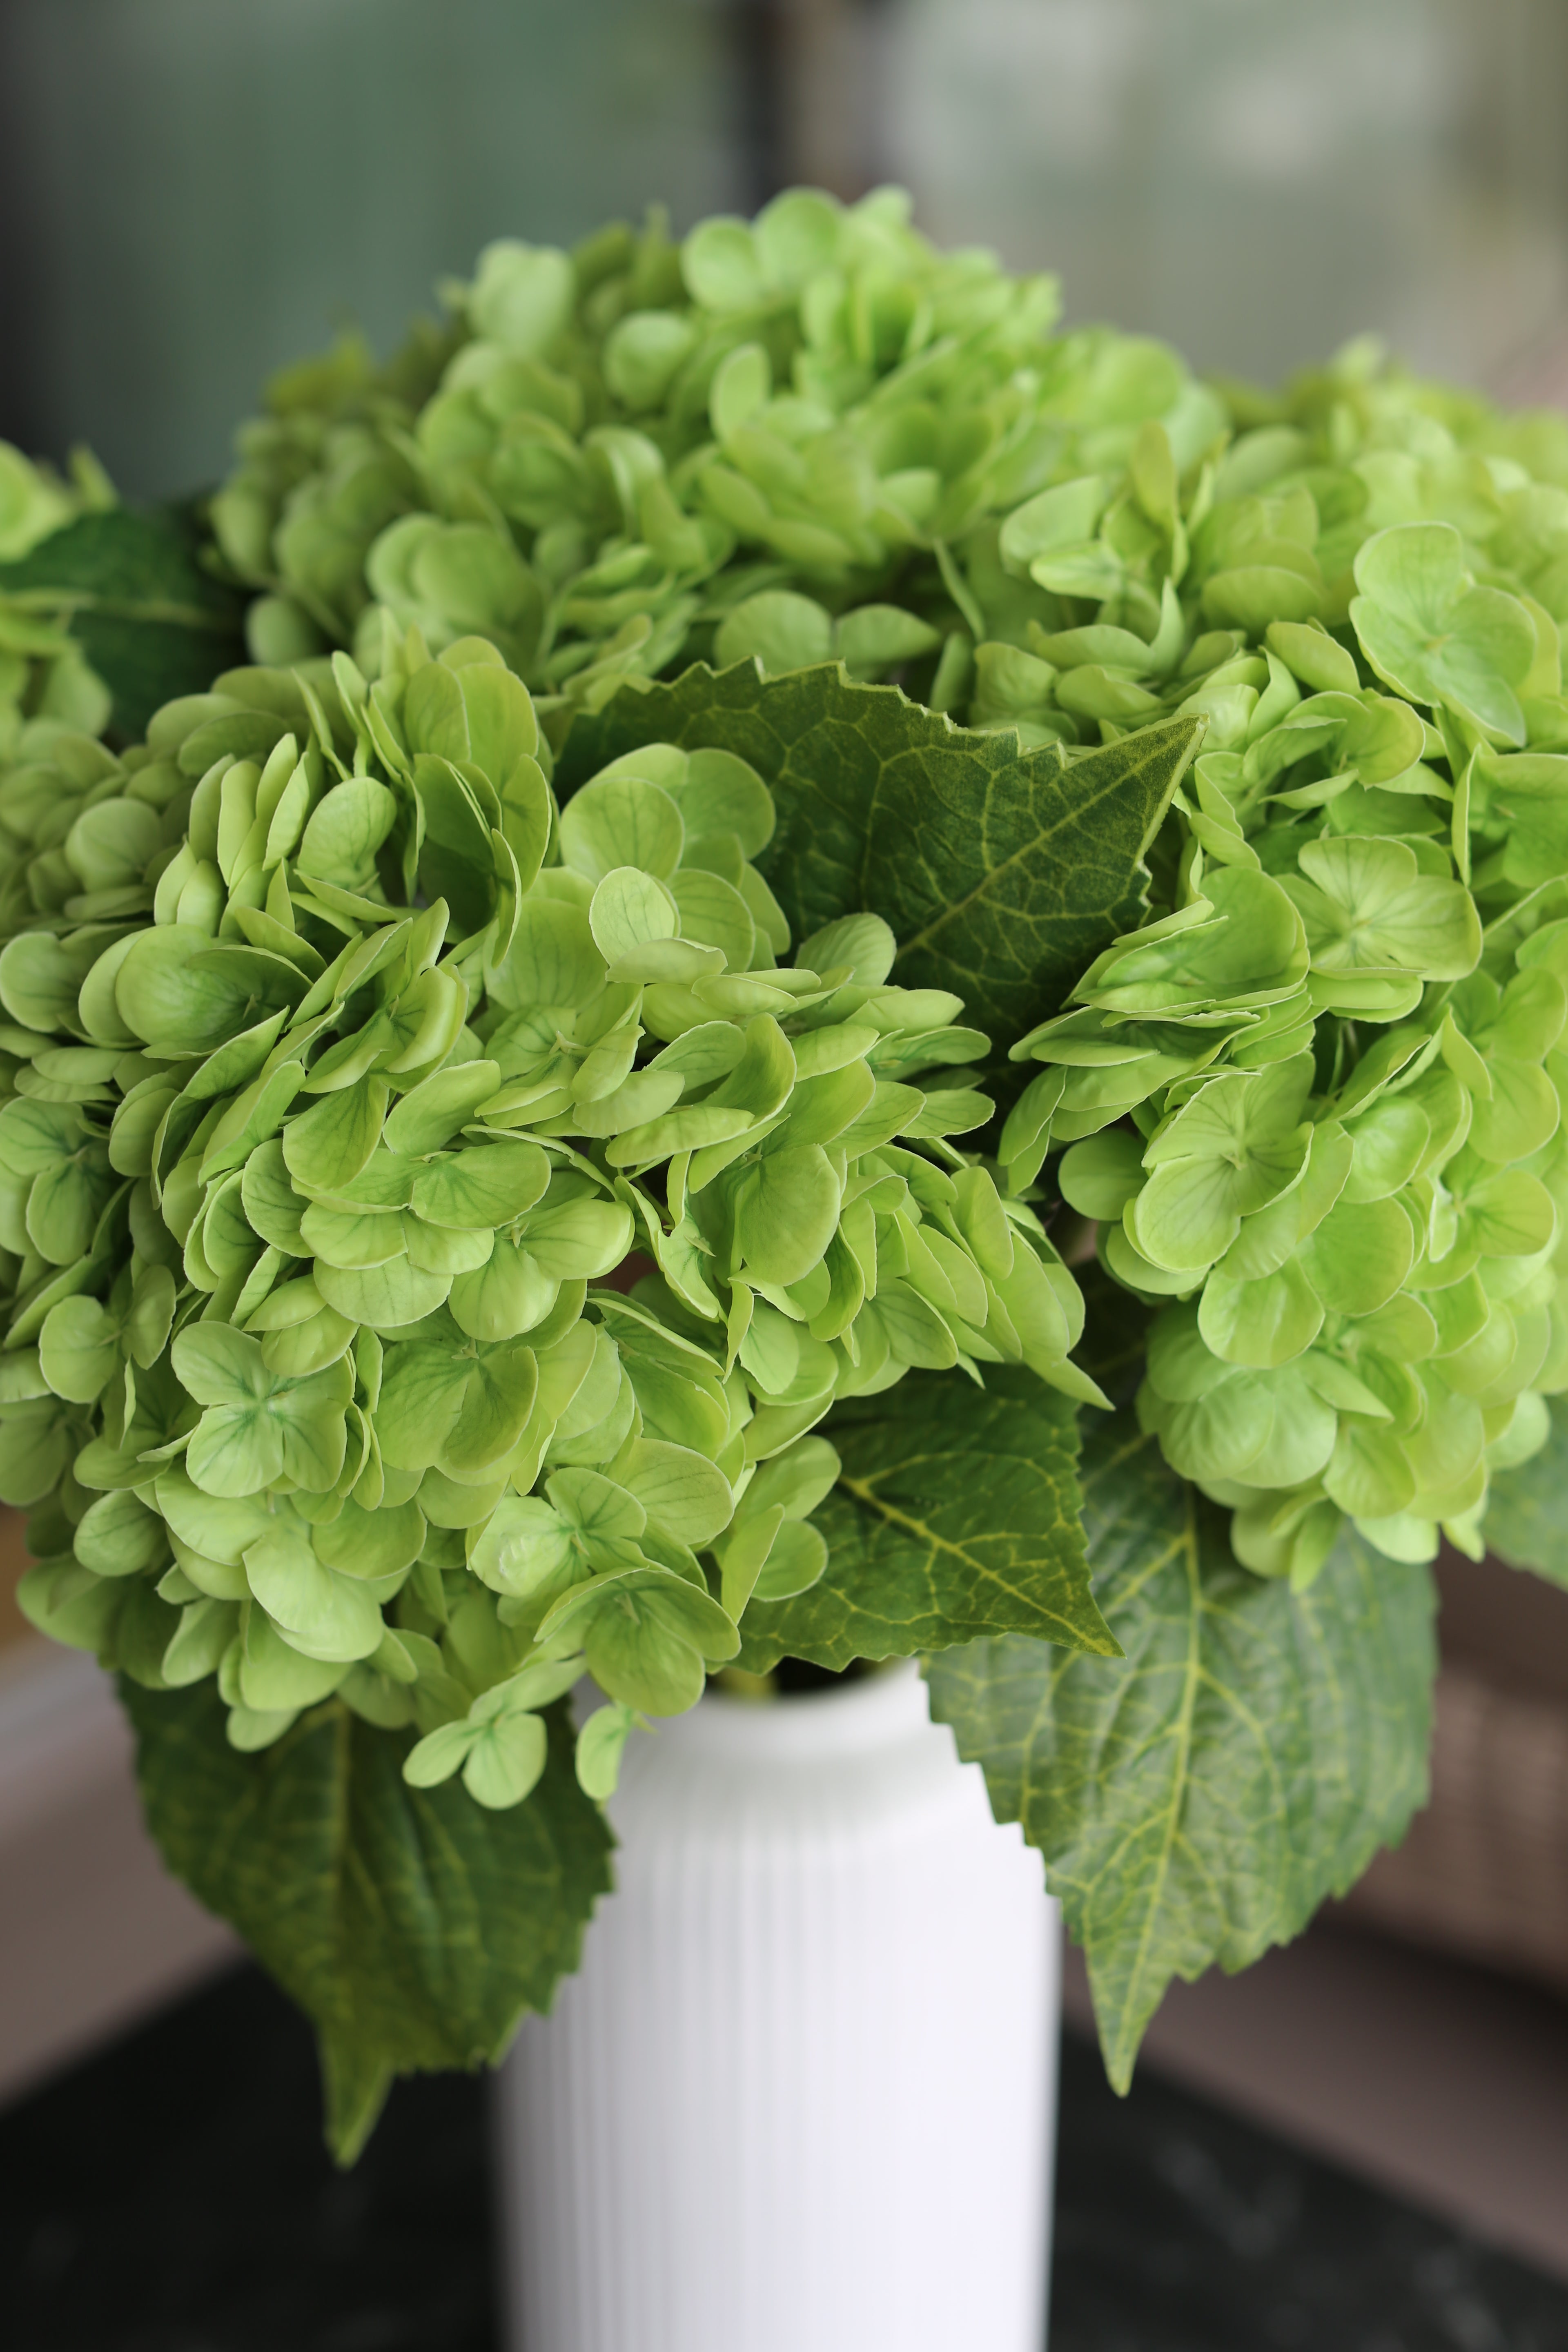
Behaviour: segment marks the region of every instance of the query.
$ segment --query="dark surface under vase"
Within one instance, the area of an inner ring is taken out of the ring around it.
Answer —
[[[233,1972],[0,2116],[0,2335],[10,2352],[499,2352],[484,2085],[468,2078],[423,2079],[400,2086],[357,2171],[335,2174],[320,2146],[311,2040],[296,2013],[256,1970]],[[1051,2352],[1568,2352],[1568,2289],[1143,2071],[1125,2103],[1109,2092],[1093,2050],[1070,2033],[1064,2040]]]

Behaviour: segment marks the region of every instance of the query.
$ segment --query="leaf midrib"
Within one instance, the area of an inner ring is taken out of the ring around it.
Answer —
[[[1184,1484],[1184,1524],[1175,1547],[1183,1552],[1189,1601],[1186,1654],[1183,1667],[1183,1696],[1175,1726],[1176,1745],[1158,1859],[1145,1901],[1143,1921],[1130,1966],[1124,1973],[1109,2066],[1115,2084],[1124,2092],[1131,2079],[1132,2054],[1127,2051],[1130,2018],[1139,2013],[1137,1992],[1142,1986],[1175,1847],[1178,1842],[1188,1785],[1194,1722],[1201,1666],[1201,1631],[1204,1605],[1202,1593],[1194,1489]]]
[[[970,1575],[1033,1612],[1045,1622],[1063,1627],[1069,1638],[1064,1646],[1099,1655],[1115,1655],[1116,1652],[1088,1643],[1068,1616],[1048,1607],[977,1558],[963,1546],[941,1536],[921,1520],[882,1498],[875,1490],[875,1480],[862,1480],[844,1473],[837,1483],[865,1507],[926,1546],[931,1553],[948,1557],[961,1563]]]
[[[998,878],[1055,840],[1059,834],[1075,829],[1084,817],[1125,789],[1134,777],[1146,772],[1144,767],[1109,781],[1091,799],[1070,808],[1064,807],[1056,821],[1040,828],[1030,840],[996,865],[988,867],[983,879],[961,898],[949,902],[938,918],[900,941],[895,963],[940,935],[942,927],[962,917],[975,901],[992,891]],[[1188,761],[1180,760],[1173,770],[1167,797],[1174,792]],[[871,800],[873,816],[887,763],[883,763]],[[986,798],[988,816],[991,790],[996,778],[987,778]],[[1187,747],[1189,761],[1196,740],[1195,730]],[[1071,772],[1066,768],[1056,771],[1056,782]],[[1058,919],[1082,920],[1082,917],[1069,915]],[[875,834],[874,824],[867,845]]]

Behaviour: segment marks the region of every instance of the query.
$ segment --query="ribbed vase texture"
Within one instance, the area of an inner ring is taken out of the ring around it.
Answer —
[[[1056,1911],[1017,1828],[994,1824],[978,1768],[958,1763],[950,1732],[929,1722],[923,1685],[911,1664],[826,1692],[759,1705],[718,1695],[632,1746],[614,1805],[618,1891],[599,1906],[580,1974],[563,1985],[552,2018],[528,2020],[498,2083],[512,2352],[1039,2352],[1043,2342],[1059,1983]]]

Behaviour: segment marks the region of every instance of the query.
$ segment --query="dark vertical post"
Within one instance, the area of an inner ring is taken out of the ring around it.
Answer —
[[[736,96],[736,126],[746,209],[753,212],[790,183],[793,140],[790,115],[791,55],[790,0],[724,0],[730,26]]]
[[[33,455],[58,456],[64,454],[49,446],[37,370],[47,295],[47,262],[36,175],[30,168],[33,144],[26,114],[23,44],[16,9],[0,0],[0,436]]]

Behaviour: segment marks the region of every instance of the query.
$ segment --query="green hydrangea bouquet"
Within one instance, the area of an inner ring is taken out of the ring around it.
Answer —
[[[396,2072],[490,2058],[575,1959],[611,1846],[602,1813],[626,1739],[696,1702],[709,1676],[920,1654],[936,1713],[1037,1847],[1089,1957],[1108,2063],[1120,2083],[1169,1977],[1245,1964],[1349,1884],[1424,1798],[1439,1538],[1568,1580],[1564,1447],[1568,963],[1568,425],[1409,379],[1362,344],[1276,397],[1194,378],[1165,346],[1099,328],[1058,333],[1054,282],[930,247],[888,190],[850,207],[795,191],[745,222],[606,229],[573,253],[500,243],[387,368],[353,341],[279,378],[209,506],[170,519],[127,515],[88,465],[67,488],[7,457],[0,479],[1,1495],[31,1509],[27,1613],[120,1671],[151,1822],[174,1870],[245,1935],[319,2026],[333,2146],[354,2152]]]

